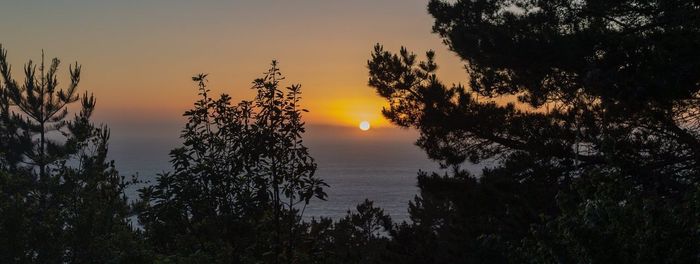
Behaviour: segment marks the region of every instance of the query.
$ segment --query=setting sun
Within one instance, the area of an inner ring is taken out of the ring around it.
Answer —
[[[366,131],[370,129],[370,123],[367,121],[363,121],[359,124],[359,128],[363,131]]]

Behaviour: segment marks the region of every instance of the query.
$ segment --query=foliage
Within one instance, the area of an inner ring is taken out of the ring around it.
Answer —
[[[47,70],[43,61],[39,66],[40,76],[36,77],[36,66],[30,61],[25,67],[25,82],[21,85],[12,76],[6,51],[0,47],[0,71],[3,81],[0,91],[0,137],[4,145],[0,158],[0,230],[0,258],[7,262],[28,263],[140,262],[142,254],[137,246],[138,240],[129,223],[130,208],[123,193],[128,183],[117,173],[113,163],[107,161],[109,131],[106,127],[93,125],[90,121],[95,105],[95,98],[86,94],[80,97],[75,93],[80,79],[80,67],[76,64],[70,71],[71,82],[66,90],[57,90],[59,59],[53,59]],[[80,108],[72,120],[68,118],[68,105],[80,101]]]
[[[233,106],[230,97],[224,93],[216,100],[209,98],[205,74],[196,75],[193,80],[198,83],[200,98],[192,109],[184,114],[189,119],[182,132],[183,146],[171,151],[174,172],[160,174],[155,185],[141,190],[143,213],[140,218],[149,240],[163,257],[175,261],[229,262],[244,263],[260,261],[275,262],[295,259],[295,246],[303,232],[299,224],[303,212],[298,211],[298,205],[306,206],[313,197],[325,199],[324,182],[314,176],[316,166],[301,138],[304,128],[299,105],[301,85],[292,85],[284,91],[279,86],[282,78],[275,61],[264,77],[252,82],[257,95],[254,101],[243,101]]]
[[[356,212],[348,211],[346,216],[334,222],[330,219],[326,218],[322,218],[318,220],[312,220],[309,232],[309,236],[314,239],[313,245],[315,254],[314,261],[308,263],[378,263],[380,260],[389,240],[388,233],[391,229],[392,225],[392,219],[381,209],[374,206],[373,202],[367,200],[356,206]]]
[[[662,196],[646,194],[634,187],[629,178],[613,172],[592,171],[584,178],[578,179],[574,189],[560,195],[556,201],[562,210],[562,214],[544,224],[533,227],[533,237],[524,240],[520,252],[522,262],[539,263],[621,263],[625,262],[642,263],[690,263],[697,262],[697,246],[700,241],[697,232],[700,223],[697,217],[699,212],[697,190],[688,191],[680,200],[671,200]]]
[[[15,113],[10,117],[12,121],[19,129],[18,135],[25,146],[23,163],[39,167],[40,177],[44,177],[48,166],[52,163],[76,152],[78,143],[85,141],[86,131],[75,122],[77,126],[67,128],[73,132],[78,132],[69,134],[62,133],[69,136],[64,144],[50,138],[48,134],[55,131],[61,133],[62,129],[71,124],[65,120],[68,115],[68,105],[79,100],[76,89],[80,79],[80,66],[76,64],[69,69],[71,82],[66,90],[58,89],[57,71],[60,61],[54,58],[47,70],[42,52],[42,61],[39,66],[40,76],[36,77],[36,67],[31,60],[24,66],[25,80],[21,86],[12,76],[11,67],[7,64],[7,52],[2,50],[0,57],[0,71],[5,81],[5,93],[16,107],[22,114]],[[94,97],[87,97],[87,92],[83,97],[81,113],[82,117],[89,117],[94,109]]]
[[[434,30],[465,63],[470,84],[448,86],[439,81],[436,73],[435,52],[428,51],[424,62],[404,48],[394,55],[377,44],[369,62],[369,84],[390,103],[383,113],[395,124],[418,129],[421,133],[417,143],[431,157],[446,166],[457,167],[465,162],[494,161],[495,165],[476,177],[457,171],[445,177],[419,177],[421,195],[410,208],[414,223],[398,226],[393,235],[393,250],[400,263],[553,262],[611,262],[660,261],[672,250],[669,259],[681,262],[697,262],[697,223],[687,220],[686,216],[695,215],[700,155],[698,101],[700,54],[695,47],[700,41],[696,3],[672,1],[464,1],[448,2],[432,0],[427,8],[435,19]],[[608,219],[590,219],[596,214],[610,214]],[[501,103],[511,99],[518,99],[512,103]]]

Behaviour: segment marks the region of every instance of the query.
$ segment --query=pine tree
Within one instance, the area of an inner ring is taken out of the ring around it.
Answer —
[[[518,258],[519,252],[528,252],[527,257],[547,252],[549,258],[538,259],[544,262],[614,262],[618,260],[655,262],[664,258],[662,251],[673,251],[673,262],[697,262],[697,249],[691,248],[700,238],[693,230],[698,222],[681,216],[697,214],[697,208],[692,206],[700,173],[700,137],[698,112],[700,55],[696,47],[700,42],[698,3],[684,1],[449,1],[431,0],[427,9],[435,19],[433,29],[450,49],[466,63],[468,85],[445,85],[437,76],[434,51],[427,52],[424,62],[403,47],[396,55],[376,45],[369,61],[369,84],[390,103],[384,115],[399,126],[416,128],[421,133],[417,143],[431,157],[447,167],[458,167],[468,162],[492,161],[494,165],[476,176],[456,170],[448,176],[418,177],[421,194],[412,207],[414,218],[427,220],[400,229],[397,248],[415,263],[472,263],[476,262],[531,261],[528,257]],[[602,241],[602,231],[619,239]],[[632,232],[618,223],[635,224]],[[611,258],[603,259],[586,252],[596,252]],[[668,217],[657,217],[661,212],[669,213]],[[446,246],[461,245],[462,250]],[[409,241],[426,242],[417,245]]]
[[[71,82],[66,89],[58,89],[58,59],[53,59],[47,68],[44,62],[43,53],[38,76],[36,66],[30,60],[24,68],[25,80],[21,85],[13,78],[6,51],[0,47],[0,74],[3,78],[3,88],[0,92],[2,138],[7,138],[10,145],[3,153],[5,165],[0,168],[0,187],[5,203],[0,203],[1,235],[0,244],[12,246],[0,248],[0,258],[23,263],[79,263],[95,261],[138,261],[143,255],[136,245],[139,240],[127,220],[131,212],[123,192],[129,183],[117,173],[112,162],[107,161],[107,145],[109,130],[104,126],[97,127],[90,120],[97,100],[91,95],[77,96],[77,88],[80,78],[80,67],[77,63],[69,69]],[[69,119],[69,105],[80,101],[80,108],[73,118]]]
[[[37,77],[37,67],[31,60],[24,66],[25,80],[21,86],[12,76],[11,66],[7,63],[7,53],[4,49],[0,51],[0,73],[5,81],[6,90],[13,103],[20,112],[12,116],[13,121],[17,123],[24,141],[32,141],[32,147],[23,151],[26,159],[25,163],[39,168],[39,175],[42,180],[47,176],[47,167],[55,161],[75,152],[76,148],[73,141],[79,141],[83,138],[78,138],[65,144],[49,138],[49,134],[53,132],[65,134],[64,128],[69,123],[65,120],[68,115],[68,105],[78,101],[77,88],[80,78],[80,66],[76,64],[69,67],[70,77],[70,83],[66,89],[58,89],[58,82],[57,75],[60,61],[54,57],[47,69],[44,59],[44,55],[42,51],[42,60],[39,66],[39,77]],[[81,112],[88,115],[94,110],[94,100],[90,97],[83,101]]]

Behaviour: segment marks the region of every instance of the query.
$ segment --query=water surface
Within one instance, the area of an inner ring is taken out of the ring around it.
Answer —
[[[419,170],[433,171],[438,169],[437,164],[427,159],[426,154],[413,144],[417,136],[416,132],[395,128],[381,128],[363,132],[356,128],[324,126],[308,126],[305,137],[305,143],[318,164],[317,176],[324,179],[331,186],[326,189],[328,196],[327,201],[313,200],[305,210],[305,217],[317,217],[321,216],[337,218],[344,216],[348,210],[352,210],[365,199],[369,199],[382,208],[396,220],[406,220],[408,202],[417,194],[416,175]],[[170,167],[168,154],[171,149],[179,145],[179,125],[175,124],[146,125],[142,124],[118,124],[112,127],[112,137],[110,145],[110,155],[123,175],[137,174],[141,180],[153,182],[157,173],[168,171]],[[135,192],[130,192],[129,196],[135,196]]]

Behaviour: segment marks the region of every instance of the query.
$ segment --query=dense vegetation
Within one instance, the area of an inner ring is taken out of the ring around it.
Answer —
[[[434,52],[428,51],[423,61],[403,47],[396,55],[377,44],[368,62],[369,84],[390,104],[383,112],[395,125],[420,130],[418,145],[450,171],[446,174],[422,173],[417,176],[420,192],[409,205],[410,221],[396,224],[369,200],[342,219],[302,220],[306,204],[326,198],[324,181],[315,175],[316,164],[304,144],[300,85],[282,86],[283,77],[276,62],[251,86],[258,94],[253,100],[234,103],[227,94],[211,97],[205,73],[194,76],[200,97],[185,115],[187,121],[181,133],[182,146],[171,151],[171,170],[158,176],[155,183],[140,190],[137,201],[130,203],[123,192],[135,181],[125,179],[107,158],[109,129],[90,120],[97,102],[91,94],[78,92],[81,70],[77,63],[69,68],[69,84],[61,90],[58,84],[59,59],[25,64],[23,81],[16,80],[4,49],[0,48],[0,263],[695,263],[700,262],[700,53],[700,5],[684,1],[570,1],[496,0],[431,1],[427,9],[436,20],[433,29],[466,65],[469,84],[447,86],[438,79]],[[479,172],[467,172],[461,165],[485,161],[495,164]]]
[[[383,113],[397,125],[416,128],[422,132],[417,144],[433,158],[456,169],[452,175],[418,175],[421,194],[411,206],[412,223],[393,229],[390,252],[404,263],[542,262],[567,263],[694,263],[699,261],[700,227],[698,202],[700,148],[700,104],[700,53],[696,48],[700,42],[700,5],[685,1],[459,1],[452,3],[433,0],[427,8],[435,18],[434,30],[466,64],[469,80],[468,86],[447,86],[438,80],[433,52],[427,52],[425,61],[419,62],[416,56],[405,49],[394,55],[377,45],[369,62],[370,84],[391,104]],[[498,164],[475,176],[458,169],[460,163],[493,160]],[[498,98],[518,100],[512,104],[494,103]]]
[[[76,64],[70,68],[70,82],[65,89],[59,89],[57,77],[60,60],[54,59],[47,66],[42,55],[42,60],[38,67],[30,61],[24,68],[25,79],[22,84],[14,78],[12,69],[7,62],[7,52],[0,46],[0,73],[4,81],[0,89],[0,191],[0,258],[3,263],[44,263],[131,262],[138,261],[143,249],[136,233],[127,219],[131,212],[123,192],[129,183],[117,173],[112,162],[107,160],[109,129],[105,126],[94,125],[90,119],[96,104],[95,98],[87,93],[79,96],[77,89],[80,79],[81,68]],[[69,118],[68,105],[79,103],[76,114]]]
[[[304,225],[300,225],[303,208],[313,198],[325,199],[323,188],[326,184],[314,175],[316,165],[300,138],[304,130],[301,114],[304,110],[299,106],[301,92],[300,85],[290,85],[284,92],[280,87],[281,74],[274,62],[263,78],[254,81],[253,88],[257,90],[256,99],[232,105],[229,95],[224,94],[215,100],[209,97],[205,74],[200,74],[192,79],[198,83],[201,99],[195,103],[195,108],[185,113],[188,120],[182,133],[184,146],[171,151],[174,172],[160,175],[156,184],[141,191],[144,209],[140,217],[148,241],[152,243],[156,252],[178,261],[189,259],[203,262],[275,262],[279,259],[299,259],[299,248],[306,246]]]
[[[305,207],[313,199],[325,199],[324,181],[315,176],[316,164],[303,143],[304,124],[302,116],[300,84],[281,88],[283,77],[274,61],[264,76],[252,82],[257,95],[253,100],[234,104],[226,93],[215,99],[210,97],[205,73],[195,76],[200,98],[184,115],[188,120],[181,134],[183,145],[171,151],[172,171],[158,175],[155,183],[141,189],[139,199],[129,204],[125,192],[137,179],[128,181],[118,173],[112,161],[107,161],[109,130],[105,125],[96,126],[89,120],[97,102],[90,94],[78,95],[77,88],[80,78],[80,65],[69,68],[71,82],[64,91],[57,88],[58,59],[54,59],[46,70],[43,60],[39,67],[39,78],[31,60],[25,67],[25,82],[21,85],[13,78],[5,50],[0,49],[0,71],[5,81],[0,89],[1,117],[0,188],[2,195],[0,202],[0,261],[16,263],[359,263],[378,257],[388,239],[384,235],[391,226],[391,219],[369,201],[359,204],[356,212],[336,221],[326,218],[301,221]],[[70,104],[80,101],[80,107],[72,120],[67,120]]]

